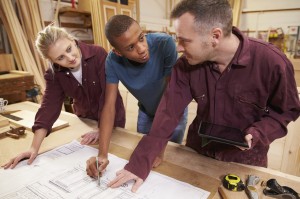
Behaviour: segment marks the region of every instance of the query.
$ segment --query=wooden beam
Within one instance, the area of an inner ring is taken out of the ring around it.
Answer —
[[[272,9],[256,10],[242,10],[242,14],[248,13],[252,13],[265,12],[274,12],[289,11],[299,11],[300,9],[300,8],[285,8],[283,9]]]

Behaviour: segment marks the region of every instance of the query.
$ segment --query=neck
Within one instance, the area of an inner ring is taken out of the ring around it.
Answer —
[[[227,38],[223,38],[225,39],[220,44],[216,52],[217,57],[216,58],[216,62],[218,65],[221,72],[223,72],[227,67],[230,63],[234,56],[239,46],[240,41],[236,35],[232,34]]]

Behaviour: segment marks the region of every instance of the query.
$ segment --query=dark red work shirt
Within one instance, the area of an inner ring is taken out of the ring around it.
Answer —
[[[288,123],[297,119],[300,112],[300,105],[294,75],[294,70],[291,63],[284,54],[273,45],[256,39],[246,37],[237,29],[233,27],[233,32],[240,40],[240,45],[231,63],[222,74],[217,69],[217,64],[209,62],[193,66],[189,65],[185,57],[181,57],[177,62],[172,72],[171,80],[161,100],[149,135],[144,136],[133,153],[125,169],[144,179],[148,176],[154,160],[164,148],[179,120],[185,107],[194,99],[198,105],[197,114],[189,128],[186,145],[194,149],[199,153],[216,159],[266,167],[268,150],[271,142],[286,135]],[[250,127],[255,131],[249,132],[254,136],[251,149],[243,151],[234,146],[213,142],[201,148],[201,139],[197,133],[200,121],[206,121],[227,126],[238,128],[244,131]]]
[[[104,104],[106,80],[105,75],[105,61],[107,53],[103,48],[95,45],[89,45],[78,41],[78,45],[81,51],[82,57],[82,86],[73,75],[68,68],[59,67],[58,65],[54,65],[54,74],[49,68],[45,73],[44,77],[46,81],[46,87],[41,106],[36,114],[34,126],[32,127],[33,133],[38,129],[43,128],[47,129],[47,135],[51,132],[52,124],[56,121],[60,114],[63,102],[66,96],[73,98],[74,103],[73,106],[75,113],[78,117],[81,117],[99,121]],[[125,127],[125,109],[119,92],[116,103],[116,113],[114,126],[121,127]]]

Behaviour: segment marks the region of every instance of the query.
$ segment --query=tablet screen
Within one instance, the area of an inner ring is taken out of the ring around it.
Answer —
[[[236,145],[244,147],[248,147],[248,145],[245,140],[245,134],[239,129],[231,127],[220,125],[202,121],[200,124],[198,132],[199,136],[203,137],[219,142],[226,143],[224,144]]]

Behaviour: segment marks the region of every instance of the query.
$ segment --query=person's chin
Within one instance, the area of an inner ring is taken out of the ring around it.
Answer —
[[[150,57],[148,55],[146,56],[147,57],[141,58],[139,62],[142,63],[147,63],[145,62],[149,61]]]
[[[195,65],[195,61],[192,59],[188,57],[186,57],[187,60],[190,65]]]
[[[73,68],[74,69],[79,68],[80,64],[80,62],[75,62],[77,63],[71,64],[69,68]]]

